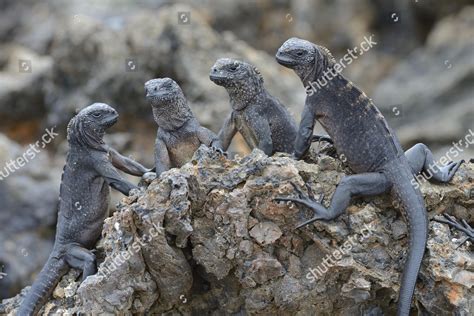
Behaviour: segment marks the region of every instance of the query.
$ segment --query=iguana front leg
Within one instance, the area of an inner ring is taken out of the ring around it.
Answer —
[[[158,176],[163,172],[169,170],[171,167],[171,163],[168,151],[166,145],[166,143],[159,137],[157,137],[155,147],[155,163],[156,175]]]
[[[418,174],[422,171],[429,174],[431,178],[439,182],[446,183],[450,181],[460,166],[464,161],[452,162],[445,166],[438,167],[438,165],[434,158],[432,153],[426,145],[419,143],[414,146],[405,152],[406,157],[414,174]]]
[[[197,134],[199,141],[203,144],[209,147],[219,151],[223,154],[223,150],[221,142],[216,136],[216,135],[209,130],[203,127],[199,127]]]
[[[298,225],[297,228],[303,227],[317,220],[331,220],[342,214],[349,205],[352,197],[359,196],[371,196],[380,194],[386,192],[390,189],[391,184],[385,175],[382,173],[373,172],[375,173],[367,173],[345,176],[338,185],[331,201],[329,208],[324,207],[321,203],[321,201],[315,201],[314,198],[301,196],[299,198],[283,197],[279,197],[274,200],[279,201],[289,201],[300,204],[313,210],[315,215],[312,219]]]
[[[125,180],[118,171],[106,157],[96,160],[96,163],[94,163],[94,167],[98,173],[102,176],[109,185],[123,194],[128,196],[132,189],[138,189],[137,186]]]
[[[151,170],[146,168],[142,165],[134,160],[129,158],[122,155],[114,149],[109,147],[109,153],[111,157],[112,165],[122,171],[128,174],[136,176],[143,176],[146,172],[150,172]]]
[[[251,122],[253,126],[254,132],[256,135],[256,139],[258,142],[258,148],[264,152],[267,156],[271,156],[273,153],[273,143],[271,129],[269,124],[264,118],[259,118],[255,122]]]
[[[309,149],[311,145],[313,137],[313,133],[315,121],[316,118],[313,112],[306,103],[302,115],[300,124],[295,143],[294,155],[296,159],[301,159]]]
[[[231,142],[237,131],[237,128],[233,117],[231,113],[226,119],[223,126],[219,132],[218,137],[220,141],[223,150],[227,150],[231,143]]]

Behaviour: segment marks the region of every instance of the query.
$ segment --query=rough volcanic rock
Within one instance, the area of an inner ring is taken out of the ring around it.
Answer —
[[[8,274],[0,280],[0,297],[6,297],[11,296],[24,286],[32,282],[32,274],[42,267],[52,247],[52,238],[54,234],[61,170],[56,164],[49,159],[48,154],[41,148],[35,150],[41,150],[33,156],[25,156],[30,159],[20,168],[12,172],[5,168],[10,161],[22,156],[31,147],[23,147],[13,142],[4,135],[0,134],[0,267],[0,271]],[[16,166],[20,166],[17,162]]]
[[[468,159],[474,156],[474,146],[465,142],[464,137],[470,133],[469,129],[474,130],[474,109],[473,105],[474,93],[472,86],[474,75],[474,43],[472,39],[474,35],[474,6],[464,8],[458,15],[449,16],[440,21],[429,35],[425,46],[414,51],[407,59],[400,62],[380,85],[375,89],[374,98],[376,103],[386,115],[392,125],[396,127],[401,141],[405,144],[412,144],[420,142],[439,145],[441,153],[454,141],[462,140],[463,156]]]
[[[45,103],[45,98],[44,83],[51,71],[53,62],[50,56],[41,56],[30,50],[18,45],[0,45],[0,119],[2,122],[2,130],[14,134],[19,138],[27,138],[38,131],[38,121],[47,117],[47,109]]]
[[[243,158],[232,160],[202,146],[196,153],[192,161],[181,168],[165,172],[143,192],[122,200],[116,213],[105,221],[103,236],[97,247],[97,256],[100,264],[98,273],[79,285],[77,271],[71,271],[62,280],[45,308],[45,314],[85,312],[89,313],[156,314],[165,313],[175,315],[205,314],[216,315],[241,313],[263,315],[346,315],[391,314],[395,312],[400,278],[407,249],[406,227],[401,223],[401,216],[390,199],[384,196],[354,201],[345,214],[335,221],[321,222],[300,230],[294,230],[294,225],[311,216],[309,211],[287,203],[276,203],[273,198],[283,195],[296,195],[292,182],[306,192],[304,182],[308,183],[315,195],[331,196],[345,169],[338,160],[327,156],[312,156],[313,164],[294,160],[284,155],[268,157],[258,150]],[[474,277],[474,260],[471,242],[457,248],[459,234],[443,224],[431,221],[429,240],[415,294],[415,310],[435,315],[468,314],[474,311],[473,281]],[[462,166],[450,185],[421,184],[430,218],[443,212],[473,213],[474,199],[468,192],[474,187],[474,167],[473,163]],[[25,294],[4,301],[0,306],[0,313],[12,313]]]

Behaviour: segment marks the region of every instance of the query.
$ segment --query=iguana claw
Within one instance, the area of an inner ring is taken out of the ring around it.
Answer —
[[[318,217],[314,217],[309,220],[305,221],[306,222],[301,223],[295,227],[297,229],[301,228],[314,222],[318,220],[320,220],[323,218],[316,216]]]
[[[324,198],[324,194],[321,194],[318,200],[315,200],[313,193],[310,187],[306,184],[308,191],[308,196],[306,196],[296,184],[292,182],[290,182],[294,189],[298,194],[299,198],[285,197],[278,197],[273,200],[280,202],[285,202],[289,201],[295,203],[301,204],[308,208],[312,209],[315,213],[316,216],[311,219],[300,224],[296,226],[296,229],[300,228],[318,220],[325,219],[327,218],[325,216],[317,215],[322,213],[326,214],[327,212],[326,208],[321,204]]]
[[[456,219],[456,218],[448,214],[443,214],[443,218],[435,218],[434,220],[438,222],[446,224],[460,231],[465,233],[467,236],[463,238],[461,242],[457,247],[457,248],[461,246],[463,244],[469,239],[474,242],[474,228],[473,228],[463,219],[461,220],[462,224],[459,223]]]
[[[214,152],[218,152],[217,153],[226,157],[228,156],[228,153],[222,149],[216,146],[211,146],[211,148]]]

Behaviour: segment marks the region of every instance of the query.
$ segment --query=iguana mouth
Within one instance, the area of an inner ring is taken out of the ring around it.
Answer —
[[[171,92],[163,90],[160,90],[156,91],[152,91],[152,92],[147,94],[146,97],[147,99],[152,100],[162,100],[167,98],[170,93]]]
[[[109,119],[107,119],[107,120],[104,124],[106,128],[109,128],[117,123],[119,115],[115,115]]]
[[[292,67],[296,66],[296,62],[292,60],[286,59],[285,58],[280,56],[277,53],[276,58],[277,62],[282,65],[286,67]]]
[[[216,83],[216,84],[223,83],[229,79],[227,77],[214,74],[210,74],[210,80]]]

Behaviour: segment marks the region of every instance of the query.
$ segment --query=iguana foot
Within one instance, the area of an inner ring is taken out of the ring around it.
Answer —
[[[462,224],[459,223],[456,219],[456,218],[447,214],[443,214],[444,218],[435,218],[434,220],[438,222],[446,224],[453,227],[458,230],[464,232],[467,236],[463,238],[461,242],[458,246],[459,247],[462,245],[469,239],[474,242],[474,228],[473,228],[463,219],[461,220]]]
[[[331,144],[333,144],[333,141],[329,135],[320,135],[316,134],[312,136],[312,142],[319,142],[323,141],[327,142]]]
[[[316,134],[312,136],[312,142],[317,142],[318,144],[318,150],[317,155],[324,154],[335,158],[336,150],[334,146],[334,143],[331,137],[327,135],[316,135]],[[321,146],[321,142],[326,143]]]
[[[439,169],[441,173],[441,181],[444,182],[448,182],[452,179],[456,172],[464,161],[465,160],[460,160],[462,161],[455,162],[451,162],[445,166],[444,166],[440,168]]]
[[[296,229],[303,227],[318,220],[327,220],[331,219],[329,211],[321,204],[324,198],[324,194],[321,194],[318,200],[315,199],[312,190],[306,183],[306,187],[308,191],[308,197],[292,182],[290,182],[293,187],[298,194],[299,198],[283,197],[278,197],[273,200],[280,202],[285,202],[289,201],[295,203],[300,204],[314,211],[315,216],[309,220],[302,223],[296,226]]]
[[[228,157],[228,153],[222,149],[216,146],[212,146],[209,148],[215,152],[226,157]]]
[[[158,177],[157,176],[156,172],[148,171],[150,172],[146,172],[142,177],[139,185],[140,187],[149,185],[154,180]]]

